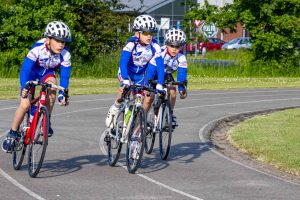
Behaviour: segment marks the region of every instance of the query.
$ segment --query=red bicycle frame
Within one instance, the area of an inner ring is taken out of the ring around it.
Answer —
[[[37,101],[38,103],[38,105],[32,120],[30,125],[28,129],[26,131],[26,135],[24,140],[24,144],[27,145],[29,145],[31,140],[32,142],[34,139],[34,134],[36,130],[36,128],[39,112],[41,107],[47,106],[46,105],[46,97],[47,93],[46,90],[47,90],[45,86],[42,86],[42,90],[40,92],[40,96],[35,99],[31,101],[31,105],[34,105]],[[45,133],[43,137],[45,137],[46,134]],[[45,121],[42,122],[45,123]]]

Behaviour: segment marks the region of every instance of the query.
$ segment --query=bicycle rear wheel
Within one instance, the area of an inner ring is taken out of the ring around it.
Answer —
[[[19,141],[16,141],[16,144],[14,152],[13,150],[12,158],[13,162],[13,166],[15,170],[19,170],[20,169],[24,159],[26,151],[26,145],[24,145],[23,140],[26,134],[26,130],[28,129],[29,125],[29,112],[26,112],[24,116],[23,120],[20,125],[18,131],[19,132],[21,136]]]
[[[152,105],[148,113],[147,120],[147,122],[145,132],[145,151],[147,154],[151,154],[152,153],[155,141],[155,133],[153,129],[154,129],[155,119],[154,109]]]
[[[106,143],[108,158],[108,164],[111,166],[115,166],[119,158],[121,152],[122,146],[122,144],[120,140],[122,136],[124,120],[124,112],[120,112],[117,117],[115,127],[111,129],[108,129],[106,133]]]
[[[170,105],[168,101],[163,104],[161,108],[163,113],[161,121],[161,127],[159,135],[159,141],[160,155],[163,160],[166,160],[169,154],[171,144],[172,132],[172,117]]]
[[[40,170],[44,159],[48,142],[49,122],[49,115],[47,109],[44,107],[40,108],[40,109],[37,121],[36,127],[30,142],[28,156],[28,171],[30,176],[32,177],[36,177]]]
[[[127,168],[129,173],[135,173],[136,171],[140,165],[142,158],[144,149],[145,141],[145,134],[144,134],[146,122],[144,109],[142,107],[138,107],[134,113],[132,124],[131,123],[129,133],[126,152]]]

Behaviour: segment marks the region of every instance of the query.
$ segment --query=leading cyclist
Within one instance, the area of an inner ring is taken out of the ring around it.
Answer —
[[[71,42],[72,39],[69,27],[65,23],[58,21],[53,21],[48,24],[44,34],[44,38],[38,41],[34,44],[25,58],[20,73],[20,79],[21,89],[20,95],[21,97],[20,104],[16,111],[13,119],[12,126],[2,144],[2,149],[6,152],[12,152],[14,140],[20,136],[17,131],[19,126],[22,121],[25,114],[30,107],[30,100],[32,99],[33,91],[29,91],[25,86],[27,81],[39,79],[39,82],[47,82],[56,84],[57,80],[55,72],[60,69],[60,87],[68,88],[71,69],[71,55],[65,46],[66,42]],[[56,89],[51,89],[48,93],[48,98],[47,106],[50,116],[53,109],[56,97]],[[58,100],[61,105],[68,105],[68,98],[64,97],[63,91],[59,91]],[[48,137],[52,137],[53,131],[50,123]]]
[[[164,69],[163,62],[162,58],[160,54],[161,50],[159,45],[153,39],[153,35],[157,30],[157,25],[156,20],[152,17],[148,15],[141,15],[135,18],[133,26],[134,34],[128,41],[122,51],[120,59],[120,65],[118,73],[118,78],[120,82],[120,88],[117,94],[116,99],[114,103],[110,108],[107,115],[106,122],[106,126],[110,129],[113,125],[113,120],[115,115],[116,117],[120,107],[120,103],[118,101],[121,97],[124,87],[129,86],[131,81],[135,85],[145,85],[145,80],[144,82],[146,68],[150,68],[157,69],[158,73],[158,83],[155,89],[161,90],[163,89],[162,85],[164,81]],[[143,107],[150,107],[150,102],[144,103]]]

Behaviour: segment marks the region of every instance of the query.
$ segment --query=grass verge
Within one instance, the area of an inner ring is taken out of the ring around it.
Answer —
[[[300,78],[222,78],[202,77],[198,77],[188,76],[188,90],[195,90],[228,89],[255,88],[294,88],[300,86]],[[70,95],[99,94],[116,93],[118,86],[118,80],[115,78],[104,78],[100,79],[94,78],[72,78],[70,81]],[[0,78],[0,99],[13,99],[19,97],[19,80],[15,78]]]
[[[279,169],[295,175],[300,176],[300,126],[300,109],[289,110],[281,111],[262,116],[258,116],[247,120],[240,124],[230,130],[229,139],[232,144],[236,147],[250,155],[252,157],[272,165]]]

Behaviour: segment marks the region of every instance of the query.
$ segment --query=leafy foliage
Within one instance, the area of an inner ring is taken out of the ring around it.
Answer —
[[[283,74],[300,67],[300,63],[299,46],[297,50],[300,39],[300,0],[235,0],[232,4],[219,8],[210,5],[206,2],[202,8],[195,4],[191,6],[191,10],[187,13],[187,17],[196,20],[201,19],[216,23],[219,29],[225,32],[225,28],[230,28],[233,32],[237,23],[243,24],[249,32],[253,40],[253,52],[255,61],[261,63],[267,62],[274,68],[269,70],[277,70],[282,71]]]
[[[10,59],[1,60],[1,67],[14,67],[19,66],[28,52],[29,48],[33,45],[34,42],[43,37],[46,25],[51,21],[55,20],[64,22],[70,27],[73,41],[68,45],[73,57],[79,60],[86,59],[92,59],[99,54],[113,51],[126,41],[128,35],[127,30],[128,23],[131,16],[120,13],[113,13],[113,9],[126,7],[117,0],[63,0],[45,0],[41,1],[23,0],[4,0],[0,5],[0,54],[5,54],[10,55]]]
[[[88,55],[93,57],[100,53],[101,54],[110,52],[119,48],[128,37],[127,31],[128,23],[131,17],[123,14],[117,14],[113,13],[108,5],[116,7],[118,5],[111,5],[108,0],[107,4],[102,1],[89,1],[84,4],[78,9],[76,9],[76,12],[80,17],[77,25],[81,27],[75,27],[81,30],[88,42],[90,46],[89,47],[91,51],[88,52]]]

